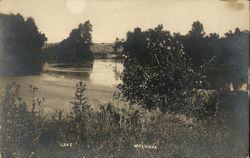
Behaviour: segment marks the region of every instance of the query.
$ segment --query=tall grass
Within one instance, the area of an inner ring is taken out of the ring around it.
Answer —
[[[132,105],[120,106],[121,101],[100,105],[98,110],[93,110],[89,104],[85,95],[86,86],[81,81],[76,85],[75,97],[72,103],[72,110],[69,114],[61,110],[56,110],[52,117],[45,115],[42,110],[43,99],[37,98],[37,88],[30,86],[32,101],[31,105],[27,105],[19,96],[19,92],[20,86],[14,83],[6,86],[6,91],[1,103],[2,111],[1,151],[3,157],[42,157],[62,158],[75,157],[159,157],[246,157],[248,153],[248,145],[238,139],[238,134],[248,136],[247,130],[240,133],[234,132],[233,125],[239,123],[233,116],[233,114],[227,111],[219,112],[215,115],[197,118],[189,118],[183,115],[162,114],[159,109],[150,111]],[[28,106],[33,108],[27,111]]]

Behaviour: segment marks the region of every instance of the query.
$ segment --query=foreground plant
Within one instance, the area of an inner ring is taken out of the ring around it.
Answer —
[[[85,94],[84,94],[86,87],[81,81],[77,85],[75,99],[72,101],[73,105],[72,113],[65,114],[62,110],[57,110],[51,118],[44,115],[39,115],[38,108],[35,107],[32,113],[32,106],[38,103],[27,105],[31,110],[26,109],[26,103],[18,96],[19,86],[15,84],[8,85],[1,105],[3,109],[2,121],[1,143],[1,150],[3,157],[19,157],[23,158],[30,157],[51,157],[56,158],[79,157],[172,157],[246,157],[248,153],[248,147],[247,143],[248,129],[242,129],[239,131],[235,129],[241,120],[237,120],[232,113],[226,111],[219,113],[215,116],[207,116],[203,119],[191,119],[182,115],[175,115],[171,114],[163,115],[160,110],[147,110],[138,106],[125,105],[127,103],[116,102],[100,105],[99,109],[93,110],[88,105]]]

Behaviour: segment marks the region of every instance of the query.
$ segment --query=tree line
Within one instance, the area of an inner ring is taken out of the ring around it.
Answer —
[[[249,31],[240,31],[237,27],[234,32],[230,31],[222,37],[215,33],[206,35],[202,24],[198,20],[192,24],[192,29],[185,35],[181,35],[177,33],[172,34],[168,31],[163,29],[163,25],[159,25],[153,29],[142,31],[139,27],[127,33],[126,39],[116,40],[115,49],[122,47],[123,51],[122,56],[124,60],[124,69],[121,76],[123,82],[117,86],[122,92],[117,96],[121,96],[133,104],[137,104],[149,109],[160,108],[162,112],[170,111],[171,112],[181,112],[197,114],[201,112],[213,112],[216,108],[216,104],[210,104],[205,99],[204,94],[197,90],[210,88],[212,83],[218,82],[218,78],[223,78],[223,82],[227,83],[230,82],[236,83],[236,88],[242,82],[247,82],[248,56],[249,36]],[[216,86],[223,87],[224,83],[220,83]]]
[[[5,75],[16,75],[39,74],[42,70],[45,62],[75,63],[80,63],[89,60],[93,60],[93,54],[90,49],[90,47],[92,44],[92,35],[91,37],[92,27],[90,21],[87,21],[83,24],[79,24],[78,27],[72,30],[68,38],[65,39],[58,44],[42,49],[44,45],[47,40],[45,34],[41,33],[38,29],[33,18],[29,17],[25,19],[22,15],[18,14],[0,14],[0,48],[0,74]]]
[[[206,35],[202,24],[198,21],[193,23],[191,30],[190,30],[187,35],[182,35],[176,34],[177,38],[183,43],[184,51],[187,58],[191,59],[194,70],[205,64],[208,66],[207,73],[208,77],[215,82],[218,82],[218,84],[213,86],[222,86],[223,82],[227,83],[232,82],[236,90],[242,82],[247,82],[247,77],[249,46],[249,31],[241,31],[238,27],[233,31],[231,30],[228,32],[222,37],[215,33],[211,33]]]
[[[73,29],[67,39],[65,39],[59,43],[52,46],[48,47],[43,50],[47,62],[52,63],[50,62],[63,63],[81,63],[85,61],[92,60],[93,58],[93,54],[91,50],[90,51],[90,47],[93,43],[92,42],[92,35],[91,37],[92,27],[90,21],[86,21],[83,25],[82,23],[78,25],[78,28]]]
[[[0,14],[0,39],[1,43],[0,56],[0,74],[8,75],[27,74],[32,74],[41,72],[44,62],[42,58],[42,54],[41,49],[44,43],[47,39],[45,35],[38,31],[38,29],[35,23],[33,18],[29,18],[25,19],[22,15],[18,14],[17,15],[11,14],[10,15],[4,14]]]
[[[29,18],[25,19],[22,15],[18,14],[14,15],[0,14],[1,36],[1,73],[6,74],[25,73],[40,72],[45,61],[50,62],[59,62],[64,63],[81,62],[93,59],[93,54],[90,49],[92,42],[92,26],[89,20],[83,24],[79,24],[78,27],[72,30],[68,37],[59,43],[46,48],[42,51],[41,49],[46,41],[47,39],[44,33],[39,32],[33,18]],[[198,21],[194,22],[190,31],[186,35],[182,35],[179,33],[175,33],[172,35],[174,39],[179,42],[182,50],[183,50],[185,58],[191,60],[191,65],[193,69],[198,69],[202,64],[207,64],[211,66],[218,67],[222,65],[230,65],[236,71],[242,73],[240,69],[242,63],[246,64],[248,59],[247,54],[249,43],[249,31],[240,31],[237,27],[234,32],[232,31],[227,32],[224,37],[219,37],[217,33],[206,34],[202,24]],[[141,58],[145,59],[145,62],[149,60],[144,58],[145,54],[142,50],[146,48],[145,43],[139,43],[146,39],[144,39],[143,35],[137,34],[140,28],[136,28],[133,32],[128,32],[126,41],[130,41],[130,33],[137,37],[130,42],[135,42],[132,47],[136,47],[136,58]],[[115,40],[114,52],[116,52],[125,41]],[[155,34],[153,38],[163,38],[164,35]],[[246,75],[242,78],[246,81]],[[153,29],[149,29],[151,32]]]

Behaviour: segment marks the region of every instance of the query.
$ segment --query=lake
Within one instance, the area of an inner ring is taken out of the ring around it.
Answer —
[[[38,92],[37,95],[41,98],[46,98],[43,106],[46,112],[52,112],[57,109],[62,109],[66,111],[71,110],[72,106],[69,102],[73,100],[75,89],[76,83],[81,80],[85,83],[87,87],[86,94],[88,98],[89,104],[94,105],[98,105],[102,103],[107,103],[113,100],[113,94],[116,90],[116,85],[121,82],[119,76],[122,71],[123,67],[121,61],[117,59],[95,59],[95,61],[84,64],[79,65],[65,64],[45,64],[43,72],[39,75],[21,76],[16,76],[0,77],[0,94],[4,94],[4,88],[8,83],[15,82],[21,85],[20,94],[25,101],[29,103],[31,102],[31,95],[29,92],[29,85],[32,85],[38,88]]]
[[[84,64],[79,65],[65,64],[46,64],[43,71],[40,75],[16,76],[0,77],[0,94],[4,94],[4,88],[8,83],[15,82],[21,85],[20,95],[27,103],[31,103],[31,95],[29,92],[29,85],[32,85],[38,88],[37,96],[41,98],[46,98],[43,106],[46,112],[52,112],[57,109],[62,109],[66,111],[64,112],[71,110],[72,106],[69,102],[73,100],[75,89],[76,83],[81,80],[85,83],[87,87],[86,94],[88,98],[89,104],[93,105],[94,107],[102,103],[107,103],[113,101],[113,94],[116,90],[116,85],[121,82],[119,76],[122,71],[123,67],[121,61],[117,59],[95,59],[95,61]],[[248,68],[248,76],[250,73],[250,68]]]

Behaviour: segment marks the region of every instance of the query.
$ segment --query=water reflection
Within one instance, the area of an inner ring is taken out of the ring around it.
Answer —
[[[117,61],[114,68],[113,69],[114,74],[115,76],[115,80],[118,81],[120,80],[120,78],[123,66],[122,68],[122,62],[121,61]]]
[[[41,98],[45,98],[45,102],[44,105],[45,111],[52,111],[56,109],[61,109],[70,110],[73,106],[69,103],[74,96],[76,82],[81,79],[87,86],[87,95],[89,103],[94,106],[102,103],[106,103],[113,99],[113,93],[115,89],[116,84],[120,82],[118,75],[122,70],[122,64],[118,60],[106,59],[97,59],[91,63],[78,65],[66,64],[45,64],[43,72],[39,75],[17,76],[6,76],[0,77],[0,96],[4,94],[5,88],[7,83],[15,82],[21,85],[20,94],[24,101],[31,105],[32,99],[31,95],[29,92],[29,85],[32,85],[38,88],[38,96]]]
[[[70,79],[85,80],[85,81],[89,80],[90,74],[92,72],[93,66],[93,61],[89,61],[89,62],[82,64],[48,64],[44,66],[44,72],[52,75],[59,76],[57,75],[62,76],[65,78]]]
[[[99,85],[112,86],[116,85],[121,82],[120,81],[120,75],[122,71],[123,68],[121,60],[115,59],[95,59],[94,61],[83,64],[46,64],[44,67],[44,72],[51,75],[58,76],[63,76],[64,78],[71,79],[81,80],[85,81],[89,81],[94,84]]]
[[[90,77],[90,81],[95,84],[101,85],[114,86],[121,82],[119,76],[122,71],[123,67],[121,61],[116,59],[104,59],[106,60],[100,59],[100,60],[98,59],[94,61],[94,63],[93,70]]]
[[[70,79],[85,80],[89,80],[90,74],[90,72],[78,72],[64,71],[60,71],[48,70],[46,71],[48,74],[57,75],[64,76],[65,78]]]

